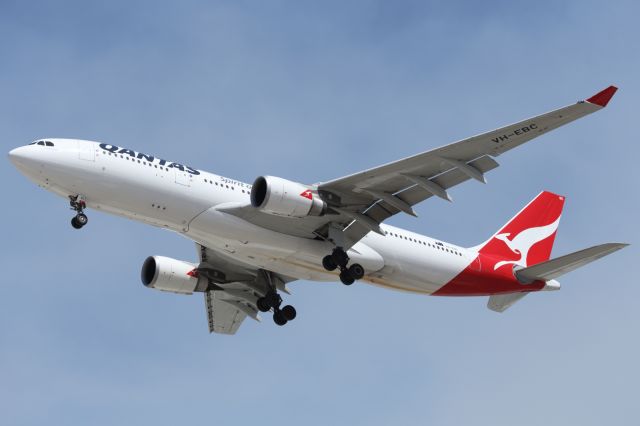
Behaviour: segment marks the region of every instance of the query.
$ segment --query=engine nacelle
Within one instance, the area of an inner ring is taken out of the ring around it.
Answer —
[[[193,264],[171,258],[160,256],[150,256],[144,261],[141,272],[141,280],[146,287],[153,288],[159,290],[182,294],[191,294],[196,290],[201,279],[198,274]]]
[[[308,216],[320,216],[325,214],[327,207],[326,203],[313,193],[308,186],[277,177],[269,176],[261,176],[256,179],[251,190],[250,198],[252,206],[266,213],[283,216],[300,218]]]

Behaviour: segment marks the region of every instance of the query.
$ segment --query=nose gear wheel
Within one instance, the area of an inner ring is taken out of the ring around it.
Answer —
[[[77,212],[76,216],[72,217],[71,223],[72,227],[76,229],[80,229],[85,226],[88,222],[88,218],[83,212],[86,207],[86,204],[82,196],[78,195],[69,195],[71,209]]]

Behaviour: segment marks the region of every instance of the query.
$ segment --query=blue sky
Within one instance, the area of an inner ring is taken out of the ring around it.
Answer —
[[[608,108],[498,158],[502,166],[490,174],[488,186],[471,181],[452,191],[454,204],[432,199],[417,208],[420,218],[396,217],[390,223],[469,247],[482,241],[543,188],[568,196],[554,252],[558,255],[606,241],[628,241],[632,247],[564,277],[561,292],[531,295],[501,316],[485,309],[486,298],[434,298],[398,293],[362,284],[347,288],[337,283],[296,282],[288,301],[298,307],[299,319],[283,328],[247,321],[235,337],[208,335],[202,297],[169,295],[144,288],[138,279],[141,262],[151,253],[194,261],[194,246],[178,235],[92,211],[89,226],[79,232],[71,229],[66,201],[33,186],[5,160],[0,165],[4,203],[2,214],[4,243],[0,292],[0,413],[5,424],[269,424],[282,421],[293,424],[442,425],[475,424],[565,425],[632,424],[637,417],[639,298],[637,271],[639,226],[637,120],[639,85],[637,2],[626,1],[452,2],[448,1],[260,2],[229,1],[137,2],[0,2],[0,140],[5,151],[40,137],[76,137],[127,146],[248,182],[265,172],[305,183],[327,180],[431,148],[583,99],[612,83],[622,88]]]

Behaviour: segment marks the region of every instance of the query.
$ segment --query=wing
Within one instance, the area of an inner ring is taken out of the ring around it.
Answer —
[[[209,329],[210,333],[231,334],[235,334],[247,315],[245,312],[234,305],[226,302],[219,291],[207,291],[205,294],[205,301],[207,313]]]
[[[197,244],[200,261],[197,269],[199,274],[207,279],[208,285],[204,293],[209,329],[210,333],[235,334],[246,317],[261,321],[256,304],[257,299],[265,294],[271,284],[278,289],[287,292],[286,283],[293,279],[237,262],[221,253],[201,245]]]
[[[543,134],[605,107],[616,91],[617,87],[611,86],[586,100],[479,135],[410,157],[348,176],[320,184],[317,189],[321,197],[339,212],[349,218],[345,235],[346,240],[354,243],[371,231],[381,232],[377,224],[399,212],[415,215],[412,206],[430,197],[435,196],[452,201],[447,189],[470,179],[486,182],[483,174],[499,166],[494,158]]]
[[[499,166],[494,158],[543,134],[605,107],[616,91],[617,87],[611,86],[589,99],[479,135],[419,154],[344,177],[315,185],[312,189],[329,205],[328,215],[300,218],[280,217],[264,213],[250,205],[238,205],[220,206],[220,210],[240,217],[259,226],[279,232],[302,237],[328,239],[345,248],[350,247],[371,231],[382,233],[379,224],[391,216],[400,212],[415,215],[413,206],[426,199],[435,196],[451,201],[448,189],[470,179],[486,182],[484,174]],[[341,241],[336,241],[332,234],[338,236]]]

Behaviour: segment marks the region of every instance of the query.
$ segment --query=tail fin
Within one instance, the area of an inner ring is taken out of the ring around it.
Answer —
[[[559,223],[564,203],[565,197],[547,191],[543,191],[517,214],[495,234],[487,241],[474,249],[481,253],[498,260],[492,269],[496,270],[504,265],[518,265],[524,267],[542,262],[549,259]]]

